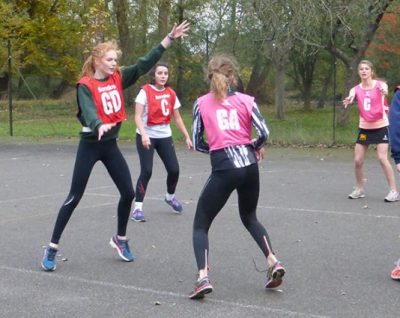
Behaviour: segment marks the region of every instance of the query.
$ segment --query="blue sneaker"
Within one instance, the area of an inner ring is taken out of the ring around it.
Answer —
[[[146,222],[146,220],[144,216],[143,211],[139,208],[135,208],[133,212],[132,211],[131,220],[132,220],[136,222]]]
[[[183,209],[183,208],[180,202],[179,202],[174,196],[172,200],[169,200],[165,199],[165,202],[172,207],[174,211],[178,213],[182,213]]]
[[[43,258],[41,264],[42,268],[46,271],[54,271],[56,268],[56,255],[58,250],[49,246],[45,249]]]
[[[121,240],[116,237],[118,236],[113,236],[110,240],[110,245],[117,250],[118,254],[121,258],[122,259],[127,262],[132,262],[134,259],[134,257],[129,249],[128,240]]]

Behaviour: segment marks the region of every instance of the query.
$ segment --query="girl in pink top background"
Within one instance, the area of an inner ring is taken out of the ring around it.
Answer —
[[[354,162],[356,182],[354,189],[349,195],[349,199],[356,199],[365,197],[364,186],[365,180],[363,168],[365,159],[365,155],[370,144],[377,144],[377,155],[387,181],[390,190],[388,194],[385,198],[385,202],[394,202],[399,200],[399,194],[397,190],[395,178],[393,169],[388,158],[389,134],[388,129],[389,123],[385,109],[385,97],[388,93],[388,87],[385,82],[377,80],[373,65],[369,60],[362,60],[358,66],[358,73],[361,80],[361,83],[351,89],[348,96],[342,101],[345,108],[355,100],[356,98],[360,117],[359,122],[359,130],[354,152]]]

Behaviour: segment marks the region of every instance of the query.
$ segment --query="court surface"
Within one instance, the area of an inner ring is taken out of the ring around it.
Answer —
[[[153,174],[144,204],[146,223],[129,222],[128,233],[131,248],[137,258],[132,264],[121,261],[108,243],[116,228],[117,191],[101,162],[95,166],[85,194],[62,236],[56,272],[43,272],[40,266],[44,245],[48,244],[58,210],[68,194],[77,145],[57,142],[50,144],[15,144],[5,143],[0,145],[0,237],[1,241],[0,280],[0,317],[280,317],[400,317],[400,282],[391,281],[389,274],[395,260],[400,257],[400,203],[383,203],[388,190],[382,171],[372,151],[366,161],[366,198],[358,200],[346,199],[354,183],[352,150],[332,149],[269,149],[260,167],[261,183],[258,217],[268,230],[275,252],[287,270],[283,285],[277,290],[267,292],[264,288],[266,264],[257,246],[240,222],[235,193],[210,228],[210,276],[215,291],[200,302],[189,300],[187,296],[193,287],[196,271],[191,238],[192,225],[197,199],[210,171],[209,156],[180,148],[177,152],[182,170],[176,195],[184,204],[184,215],[175,215],[163,201],[165,190],[165,171],[160,160],[155,157]],[[135,182],[139,171],[138,157],[133,143],[120,144]]]

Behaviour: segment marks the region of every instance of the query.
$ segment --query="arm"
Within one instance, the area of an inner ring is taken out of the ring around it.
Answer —
[[[204,125],[201,117],[200,110],[196,102],[193,108],[192,132],[192,138],[193,148],[198,151],[201,152],[205,153],[209,153],[209,147],[208,143],[204,140]]]
[[[174,24],[174,25],[170,33],[162,40],[160,44],[151,49],[145,56],[140,58],[134,65],[128,66],[121,69],[122,73],[122,80],[124,89],[134,84],[139,78],[141,76],[147,73],[157,62],[161,57],[164,52],[172,43],[175,39],[187,36],[189,29],[189,24],[186,20],[179,25]]]
[[[383,82],[381,82],[380,89],[380,91],[383,96],[387,96],[388,94],[388,87],[387,83]]]
[[[144,128],[143,119],[142,121],[142,116],[144,108],[144,105],[139,103],[136,103],[135,112],[135,122],[138,129],[140,133],[142,141],[143,147],[148,150],[151,144],[150,139],[147,134]]]
[[[252,144],[256,151],[261,151],[259,150],[263,149],[264,145],[267,140],[269,135],[269,131],[264,119],[260,112],[256,103],[253,104],[251,119],[252,126],[256,129],[257,137],[257,138],[253,140]]]
[[[93,131],[97,131],[98,128],[102,123],[98,117],[96,105],[95,105],[90,89],[86,86],[80,83],[77,87],[77,99],[80,112],[79,116],[79,120],[80,120],[83,126],[87,126]]]
[[[354,87],[350,90],[349,94],[343,101],[344,108],[347,108],[348,105],[352,103],[353,103],[355,96],[355,89]]]
[[[400,164],[400,90],[397,90],[394,95],[392,101],[390,108],[389,115],[389,134],[391,150],[391,154],[394,161],[395,161],[396,165]]]
[[[188,133],[184,123],[180,114],[179,109],[175,109],[173,113],[173,115],[176,125],[180,131],[181,131],[185,138],[185,142],[189,150],[193,148],[193,145],[190,137]]]
[[[117,124],[113,123],[104,124],[98,117],[96,105],[94,104],[92,95],[88,87],[82,84],[79,84],[77,90],[78,90],[77,94],[80,111],[80,120],[82,124],[87,126],[94,132],[98,132],[98,140],[100,140],[103,135],[113,127]]]

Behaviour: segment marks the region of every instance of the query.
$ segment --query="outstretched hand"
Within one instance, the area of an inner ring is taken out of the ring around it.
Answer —
[[[343,105],[345,109],[349,106],[348,105],[352,103],[354,99],[354,97],[350,96],[346,97],[343,101]]]
[[[189,27],[189,22],[186,21],[188,20],[184,20],[181,24],[178,25],[175,23],[169,35],[172,39],[176,39],[182,37],[182,38],[188,35]]]

